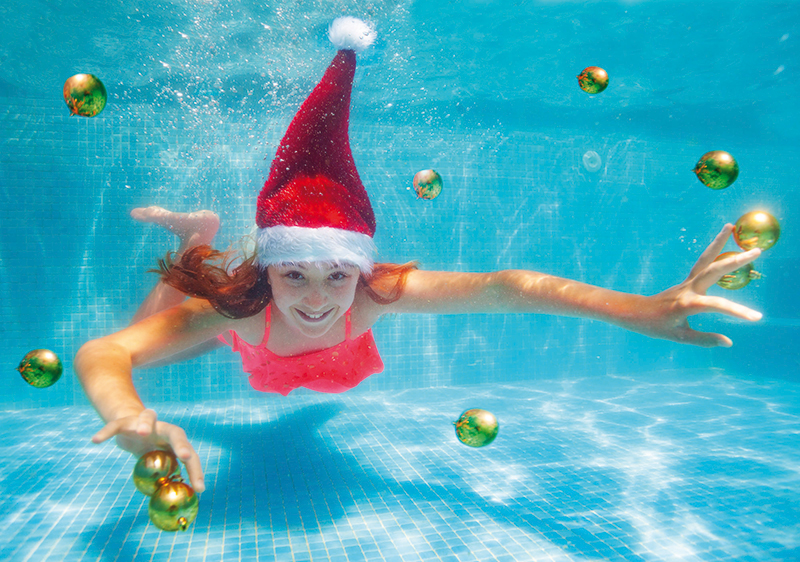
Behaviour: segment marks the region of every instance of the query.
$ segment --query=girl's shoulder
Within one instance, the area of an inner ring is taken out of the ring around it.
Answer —
[[[238,319],[228,319],[224,323],[224,328],[221,335],[230,345],[231,341],[230,331],[234,331],[242,339],[246,342],[252,345],[259,345],[262,341],[265,335],[266,329],[266,308],[252,316]]]

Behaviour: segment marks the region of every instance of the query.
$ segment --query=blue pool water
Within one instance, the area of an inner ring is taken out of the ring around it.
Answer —
[[[0,402],[0,560],[146,560],[519,560],[800,560],[800,355],[800,301],[795,290],[800,254],[793,217],[800,204],[796,178],[800,114],[794,101],[800,33],[800,5],[793,2],[717,1],[697,3],[664,0],[590,2],[466,0],[460,2],[307,0],[266,2],[210,0],[99,2],[7,0],[0,7],[0,313],[5,377]],[[331,396],[300,390],[287,397],[254,394],[231,352],[222,349],[183,364],[134,372],[138,392],[162,417],[185,428],[204,462],[207,486],[196,521],[187,533],[160,533],[148,521],[144,499],[129,482],[134,459],[112,447],[88,442],[100,425],[72,371],[72,357],[83,342],[125,327],[154,282],[147,270],[176,243],[172,234],[129,218],[130,208],[155,204],[179,211],[213,208],[223,219],[217,246],[236,244],[252,230],[256,197],[287,124],[334,54],[324,34],[330,20],[345,13],[374,21],[380,39],[358,59],[350,128],[352,151],[377,215],[379,259],[461,271],[528,268],[632,293],[654,294],[680,281],[721,226],[758,207],[782,221],[781,240],[755,263],[763,278],[736,292],[710,291],[764,312],[759,324],[700,314],[692,326],[730,335],[734,348],[708,350],[653,340],[593,321],[528,315],[406,316],[383,319],[374,330],[387,369],[346,394]],[[93,119],[70,117],[60,93],[65,79],[81,71],[101,76],[110,94],[107,108]],[[29,349],[52,348],[65,362],[64,378],[48,390],[28,387],[13,369]],[[484,450],[458,444],[451,422],[469,407],[487,408],[501,420],[500,436]],[[724,192],[706,189],[691,171],[701,154],[727,149],[740,164],[740,179]],[[441,172],[446,188],[435,202],[416,199],[410,186],[413,174],[429,167]],[[574,77],[589,64],[607,68],[612,84],[596,97],[581,92]],[[597,170],[582,163],[589,150],[601,159]]]
[[[6,436],[2,448],[4,493],[0,558],[12,560],[420,560],[475,561],[586,560],[791,561],[800,557],[797,426],[800,409],[798,386],[782,381],[753,381],[705,371],[625,377],[591,376],[556,381],[346,394],[333,396],[307,394],[287,400],[276,397],[155,404],[163,416],[183,426],[199,451],[208,474],[197,520],[187,533],[160,533],[148,521],[146,500],[130,483],[131,458],[111,448],[87,445],[85,428],[94,424],[93,412],[77,407],[51,408],[32,415],[11,410],[0,415]],[[458,442],[451,424],[462,408],[477,405],[491,409],[502,422],[499,437],[486,449],[469,449]]]

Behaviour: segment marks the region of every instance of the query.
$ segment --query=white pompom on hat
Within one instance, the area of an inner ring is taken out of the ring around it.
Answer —
[[[366,22],[353,17],[341,17],[334,20],[329,27],[328,32],[329,39],[338,50],[352,50],[357,53],[362,51],[374,43],[377,35],[372,26]]]
[[[374,262],[375,246],[373,240],[376,226],[374,214],[367,193],[360,179],[350,150],[348,129],[351,91],[356,64],[356,53],[372,44],[377,36],[374,29],[367,23],[352,17],[334,19],[328,30],[328,36],[338,51],[319,83],[298,110],[279,146],[267,180],[259,195],[256,215],[259,266],[289,262],[324,262],[347,263],[358,266],[363,273],[370,273]]]

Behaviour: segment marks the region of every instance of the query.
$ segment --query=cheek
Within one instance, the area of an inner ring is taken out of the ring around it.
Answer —
[[[337,299],[351,303],[354,299],[355,294],[357,286],[357,282],[355,282],[337,289],[336,296],[337,294]]]
[[[279,283],[272,286],[272,293],[273,301],[277,303],[291,302],[297,299],[297,288],[284,284]]]

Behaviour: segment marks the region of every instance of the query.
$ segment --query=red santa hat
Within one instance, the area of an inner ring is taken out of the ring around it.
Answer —
[[[373,267],[375,218],[367,193],[359,177],[350,148],[348,130],[351,91],[356,64],[356,53],[374,42],[376,34],[367,23],[352,17],[334,19],[328,31],[329,38],[338,51],[321,80],[297,112],[279,146],[267,180],[258,197],[256,219],[257,228],[258,263],[263,267],[273,264],[291,262],[325,262],[346,263],[358,266],[362,272],[369,273]]]

